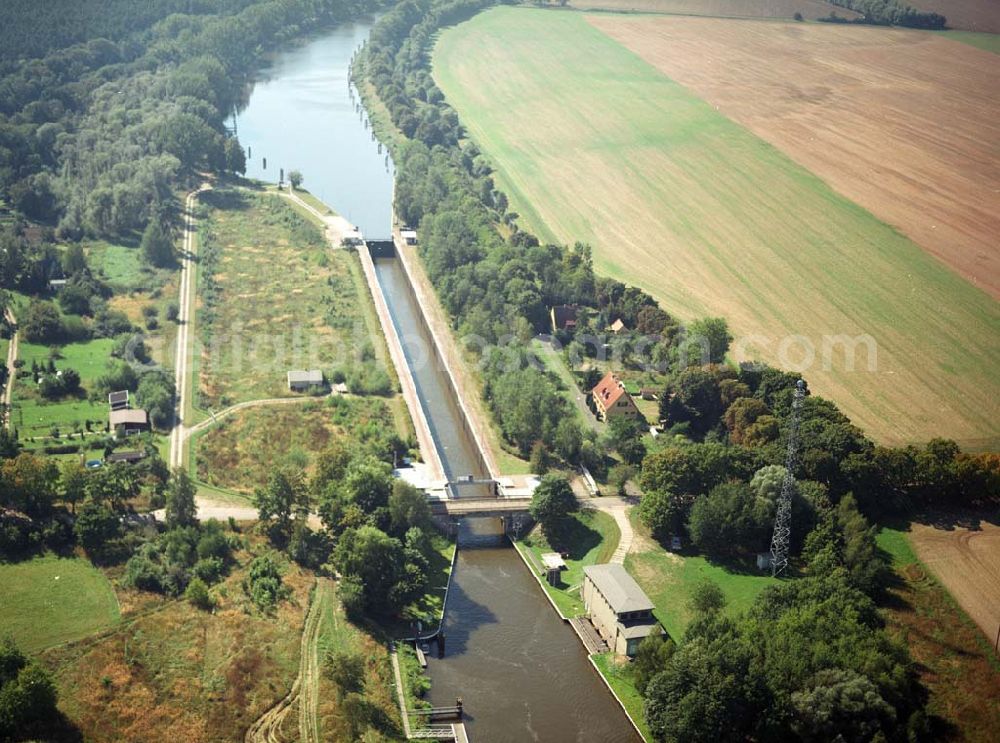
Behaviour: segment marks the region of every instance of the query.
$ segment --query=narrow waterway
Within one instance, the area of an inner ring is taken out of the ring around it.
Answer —
[[[442,706],[453,704],[456,696],[464,699],[470,738],[477,743],[540,741],[547,743],[634,741],[638,739],[620,708],[598,678],[574,632],[558,618],[533,577],[500,532],[498,520],[470,519],[460,525],[460,550],[445,619],[446,657],[429,657],[432,703]],[[387,235],[391,217],[392,184],[384,159],[360,118],[348,89],[347,68],[355,49],[367,36],[370,26],[358,22],[279,56],[254,88],[237,124],[241,141],[254,149],[248,175],[276,181],[278,167],[301,169],[312,192],[374,237]],[[376,271],[399,334],[447,474],[452,478],[482,474],[472,441],[459,424],[459,412],[430,350],[432,342],[418,318],[419,310],[403,270],[396,259],[376,260]],[[263,156],[268,156],[268,171],[263,171]]]

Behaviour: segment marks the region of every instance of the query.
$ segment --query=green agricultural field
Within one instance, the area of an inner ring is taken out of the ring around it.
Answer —
[[[954,30],[946,30],[948,31],[936,32],[950,39],[971,45],[978,48],[995,53],[1000,54],[1000,34]]]
[[[197,479],[211,486],[248,494],[265,484],[276,466],[285,465],[296,467],[308,475],[313,471],[316,455],[338,438],[353,446],[394,429],[394,420],[388,402],[380,398],[336,397],[323,400],[312,400],[302,403],[247,408],[235,412],[197,436],[196,455]]]
[[[0,584],[4,597],[0,604],[0,631],[9,634],[24,651],[33,652],[61,643],[81,638],[117,623],[120,617],[118,603],[108,579],[88,561],[81,559],[67,559],[48,556],[11,564],[0,564]]]
[[[755,571],[735,572],[720,564],[712,562],[701,556],[684,556],[667,551],[649,536],[649,531],[640,521],[637,512],[634,508],[629,515],[636,535],[631,551],[625,561],[625,567],[649,596],[656,608],[654,613],[671,637],[679,642],[692,618],[688,604],[694,588],[702,581],[708,580],[716,584],[726,596],[726,613],[737,614],[749,608],[760,592],[768,586],[777,584],[781,580]]]
[[[878,440],[894,444],[946,435],[971,448],[985,448],[1000,441],[995,369],[1000,365],[1000,312],[996,302],[866,211],[832,191],[824,182],[720,113],[591,25],[585,14],[503,7],[491,10],[442,33],[434,54],[434,75],[473,138],[498,168],[497,180],[526,227],[548,241],[592,243],[598,270],[651,291],[667,310],[684,319],[707,315],[725,315],[738,337],[735,355],[803,368],[814,391],[835,400],[852,419]],[[865,335],[877,342],[877,369],[870,372],[866,349],[859,345],[855,372],[848,371],[844,346],[828,341],[824,363],[824,338]]]
[[[374,349],[361,297],[366,297],[355,253],[330,249],[319,230],[278,197],[235,190],[217,190],[203,195],[201,201],[211,207],[201,229],[197,333],[205,348],[197,364],[198,407],[217,410],[244,400],[290,396],[286,383],[287,370],[318,368],[329,374],[333,367],[351,366],[365,347]]]
[[[581,616],[585,611],[580,591],[583,581],[583,568],[590,565],[607,563],[617,547],[620,539],[620,531],[613,517],[605,513],[591,510],[585,510],[575,514],[567,541],[568,546],[567,569],[560,574],[560,582],[556,587],[543,582],[545,588],[565,617]],[[535,566],[533,572],[537,572],[541,565],[541,554],[553,551],[540,529],[535,529],[515,546],[520,550],[528,553],[530,562]]]

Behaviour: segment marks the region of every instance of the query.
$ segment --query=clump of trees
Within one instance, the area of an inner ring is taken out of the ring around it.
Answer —
[[[573,515],[579,508],[576,498],[566,478],[560,475],[550,474],[544,476],[533,494],[530,509],[531,516],[542,528],[550,545],[557,548],[567,533]]]
[[[32,739],[33,733],[44,735],[51,729],[53,722],[62,719],[57,707],[57,690],[49,673],[35,662],[29,661],[9,637],[0,641],[0,738],[7,740],[19,740]]]

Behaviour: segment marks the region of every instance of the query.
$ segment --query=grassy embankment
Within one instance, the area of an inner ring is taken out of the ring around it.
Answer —
[[[88,561],[80,558],[66,559],[53,556],[45,556],[16,563],[0,564],[0,583],[3,587],[3,599],[0,603],[0,624],[3,633],[8,633],[22,650],[31,653],[62,643],[76,640],[114,625],[120,620],[119,606],[111,585],[105,575]]]
[[[1000,722],[1000,661],[979,629],[915,555],[905,531],[884,526],[878,535],[878,544],[891,558],[895,576],[882,609],[890,634],[907,646],[915,662],[915,669],[921,681],[930,691],[927,708],[928,713],[943,719],[959,739],[984,742],[991,739]]]
[[[564,542],[564,550],[569,554],[565,559],[568,568],[560,573],[560,583],[555,586],[550,585],[542,578],[542,586],[566,618],[583,615],[585,611],[580,591],[583,581],[583,568],[590,565],[607,563],[617,547],[620,537],[619,529],[612,516],[599,511],[583,510],[574,515]],[[536,575],[540,571],[542,553],[556,551],[549,544],[542,530],[537,527],[514,545],[522,554],[526,553]]]
[[[671,312],[684,319],[711,314],[726,316],[736,334],[749,338],[745,353],[777,364],[781,340],[796,335],[807,337],[818,355],[807,371],[812,388],[831,399],[877,440],[893,443],[945,435],[979,447],[999,436],[991,393],[1000,344],[987,342],[970,347],[967,338],[1000,338],[1000,318],[995,301],[866,211],[842,197],[804,168],[727,118],[588,23],[585,14],[498,7],[442,33],[434,54],[434,76],[475,141],[497,166],[496,180],[525,226],[546,240],[572,244],[578,240],[594,245],[595,264],[604,273],[648,290]],[[833,334],[871,335],[877,343],[877,372],[869,372],[863,349],[856,363],[861,371],[849,372],[842,348],[833,352],[828,370],[821,361],[823,339]],[[801,346],[794,347],[789,364],[802,361]]]

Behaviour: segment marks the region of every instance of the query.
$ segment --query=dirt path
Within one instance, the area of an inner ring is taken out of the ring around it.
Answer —
[[[632,506],[627,500],[617,496],[603,496],[598,498],[589,497],[578,499],[582,508],[597,510],[609,515],[614,519],[620,530],[620,538],[617,546],[609,561],[610,563],[623,564],[626,556],[631,549],[634,537],[634,532],[629,517],[629,511]]]
[[[19,332],[14,332],[10,341],[6,363],[8,375],[7,383],[4,390],[3,397],[3,409],[2,413],[4,426],[9,429],[11,424],[11,414],[12,394],[16,373],[15,361],[17,361]],[[16,328],[16,318],[12,310],[8,307],[5,312],[6,317],[11,326]]]
[[[172,469],[181,466],[183,461],[183,447],[186,436],[183,418],[188,399],[190,348],[195,311],[195,287],[193,275],[196,255],[194,204],[197,197],[200,193],[210,188],[209,184],[202,184],[200,188],[188,194],[185,203],[185,214],[184,235],[181,256],[181,275],[179,297],[178,331],[175,358],[175,371],[176,405],[174,417],[174,426],[171,432],[169,464]]]
[[[918,557],[934,574],[959,604],[983,631],[991,644],[996,640],[1000,622],[1000,526],[983,522],[977,530],[960,527],[945,529],[926,524],[912,524],[910,536],[911,542]]]
[[[212,413],[210,418],[192,427],[183,428],[182,438],[186,439],[199,432],[213,425],[219,421],[237,411],[253,407],[259,407],[277,405],[298,404],[323,398],[309,396],[307,397],[279,398],[269,398],[247,401],[235,404],[217,413]]]
[[[332,584],[328,579],[318,578],[304,625],[301,643],[299,673],[287,695],[280,700],[251,725],[245,736],[246,743],[283,743],[285,740],[281,733],[285,720],[297,703],[299,711],[299,735],[297,740],[303,743],[320,743],[318,716],[320,668],[318,643],[324,612],[332,596]]]

